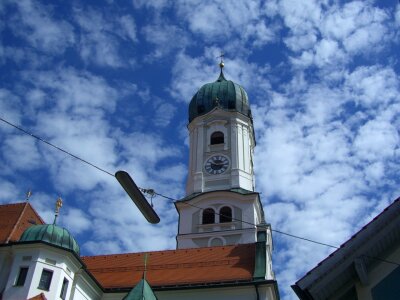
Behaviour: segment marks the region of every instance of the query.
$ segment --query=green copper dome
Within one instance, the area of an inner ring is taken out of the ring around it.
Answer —
[[[80,251],[79,246],[76,241],[70,233],[65,229],[52,224],[45,224],[43,225],[34,225],[26,229],[22,235],[19,241],[22,242],[37,242],[41,241],[49,243],[75,252],[79,256]]]
[[[193,97],[189,106],[189,123],[195,118],[205,114],[217,107],[230,111],[237,111],[251,118],[252,118],[247,94],[243,87],[229,80],[226,80],[221,68],[221,73],[216,82],[204,84]]]

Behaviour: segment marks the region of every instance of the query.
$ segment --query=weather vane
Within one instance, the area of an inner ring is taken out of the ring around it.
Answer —
[[[221,69],[221,71],[224,66],[224,62],[223,60],[225,55],[224,52],[221,51],[220,55],[215,58],[220,58],[220,63],[219,65]]]
[[[57,199],[55,207],[56,207],[55,210],[55,216],[53,224],[54,226],[56,223],[56,221],[59,214],[59,211],[62,206],[63,202],[61,198],[62,197],[58,197],[58,199]]]
[[[29,189],[26,193],[26,202],[28,202],[32,194],[31,190]]]

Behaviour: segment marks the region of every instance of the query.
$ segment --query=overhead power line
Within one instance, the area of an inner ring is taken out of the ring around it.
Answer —
[[[1,121],[30,136],[72,157],[102,172],[115,178],[115,175],[108,171],[86,160],[81,158],[62,148],[53,144],[30,132],[8,121],[1,117],[0,118]],[[285,232],[271,228],[271,231],[280,234],[293,238],[316,244],[336,249],[339,249],[340,247],[321,242],[307,238]],[[142,192],[148,194],[152,197],[155,195],[159,196],[174,202],[179,200],[159,193],[152,189],[139,188]],[[396,262],[386,260],[379,258],[366,255],[362,255],[364,256],[384,262],[400,266],[400,264]],[[252,226],[259,227],[261,226],[250,222],[245,221],[232,217],[232,220],[240,222]],[[181,202],[187,205],[199,209],[203,209],[203,208],[187,202]],[[214,212],[215,215],[222,216],[226,216],[217,212]]]
[[[91,163],[86,160],[79,157],[57,146],[26,130],[21,127],[14,124],[0,117],[0,120],[9,125],[17,129],[25,134],[30,136],[64,153],[72,157],[101,171],[105,173],[114,177],[115,176],[111,173]]]

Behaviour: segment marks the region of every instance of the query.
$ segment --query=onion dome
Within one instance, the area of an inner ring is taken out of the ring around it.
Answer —
[[[243,87],[225,78],[222,69],[224,65],[223,65],[222,61],[220,65],[221,69],[219,78],[215,82],[204,84],[193,97],[189,105],[189,123],[197,117],[205,114],[217,107],[229,111],[234,111],[242,113],[252,119],[252,117],[247,94]]]
[[[70,233],[66,229],[53,224],[45,224],[43,225],[34,225],[26,229],[23,233],[19,241],[22,242],[44,242],[72,251],[79,256],[80,250],[79,246],[76,241]]]

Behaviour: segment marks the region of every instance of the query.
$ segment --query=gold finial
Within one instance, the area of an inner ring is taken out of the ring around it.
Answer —
[[[55,211],[55,218],[53,223],[55,226],[57,218],[59,214],[59,211],[62,206],[63,202],[61,198],[62,197],[58,197],[57,202],[56,200]]]
[[[60,209],[62,206],[63,201],[62,201],[61,197],[58,197],[58,198],[56,202],[56,207],[55,211],[58,215]]]
[[[26,193],[26,201],[28,202],[32,194],[31,190],[29,189]]]

